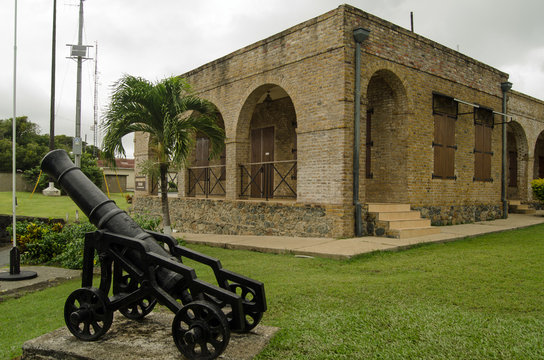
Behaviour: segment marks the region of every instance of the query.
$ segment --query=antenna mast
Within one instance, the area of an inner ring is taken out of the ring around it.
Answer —
[[[96,152],[98,145],[98,72],[97,67],[98,45],[96,40],[95,42],[95,56],[94,61],[95,65],[94,80],[94,113],[93,136],[93,146],[94,144],[93,152],[93,156],[97,156]]]

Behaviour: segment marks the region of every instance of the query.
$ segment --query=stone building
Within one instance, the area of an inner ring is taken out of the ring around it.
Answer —
[[[181,75],[194,87],[197,95],[214,103],[219,110],[226,133],[225,153],[219,158],[208,160],[208,139],[197,137],[193,157],[178,177],[178,196],[170,199],[172,220],[176,229],[189,232],[345,237],[358,233],[394,236],[414,236],[432,225],[456,224],[502,217],[506,200],[531,201],[530,180],[544,174],[544,102],[509,89],[508,74],[347,4],[338,8]],[[146,135],[135,136],[136,178],[135,209],[151,209],[160,214],[159,198],[150,194],[150,180],[139,174],[138,163],[148,158]],[[506,158],[505,195],[501,195],[503,159],[503,130],[506,134]],[[356,98],[357,76],[360,83],[360,100]],[[357,33],[363,36],[356,41],[353,30],[361,28]],[[360,50],[360,66],[356,67],[358,45]],[[355,132],[357,127],[359,131],[358,146]],[[356,102],[360,102],[360,109],[356,112]]]

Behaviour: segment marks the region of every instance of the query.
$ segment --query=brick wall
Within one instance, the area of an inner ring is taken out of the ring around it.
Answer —
[[[371,31],[369,38],[362,43],[361,91],[362,95],[361,128],[360,186],[359,193],[362,202],[407,202],[441,224],[471,221],[496,217],[500,213],[502,130],[500,124],[494,127],[492,133],[491,181],[475,181],[475,132],[473,107],[459,103],[459,115],[455,123],[455,180],[433,179],[434,159],[433,142],[434,138],[433,93],[439,93],[502,112],[502,96],[501,83],[509,79],[507,74],[379,18],[347,5],[343,5],[334,10],[232,53],[182,75],[191,83],[198,95],[213,102],[220,110],[226,130],[226,200],[236,201],[240,193],[240,164],[250,162],[250,129],[272,125],[277,128],[275,146],[277,158],[289,158],[289,150],[296,142],[297,154],[296,194],[296,204],[308,204],[333,207],[335,212],[334,228],[329,234],[353,235],[353,134],[355,55],[354,28],[363,27]],[[524,198],[531,198],[528,183],[535,170],[535,159],[544,154],[544,147],[536,152],[538,136],[543,129],[544,103],[513,91],[508,100],[509,110],[517,114],[514,124],[507,126],[517,142],[520,186],[510,192]],[[372,112],[370,167],[373,177],[366,178],[366,132],[367,110]],[[281,99],[285,104],[273,109],[264,107],[263,100],[269,91],[282,94]],[[283,120],[296,118],[296,128],[282,125]],[[138,144],[138,136],[136,150],[145,158],[145,146]],[[280,114],[286,103],[290,109],[287,117]],[[495,122],[502,123],[502,116],[495,115]]]

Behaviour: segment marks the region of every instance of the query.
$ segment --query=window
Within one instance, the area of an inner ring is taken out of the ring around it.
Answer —
[[[457,149],[455,142],[455,123],[458,113],[457,104],[452,97],[437,94],[433,94],[434,137],[433,145],[434,151],[434,166],[433,179],[456,179],[455,174],[455,152]]]
[[[493,110],[480,107],[474,109],[475,140],[474,157],[474,181],[493,181],[491,174],[491,161],[493,154],[491,145],[493,125]]]

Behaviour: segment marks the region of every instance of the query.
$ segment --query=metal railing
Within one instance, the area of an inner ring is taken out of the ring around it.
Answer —
[[[209,195],[220,196],[225,196],[226,192],[223,184],[225,177],[225,173],[226,165],[217,165],[215,166],[201,166],[188,168],[188,196],[204,195],[207,199]]]
[[[240,186],[240,197],[256,197],[268,199],[273,197],[292,198],[296,198],[296,184],[297,160],[283,160],[285,161],[263,162],[240,164],[240,171],[241,177]]]

